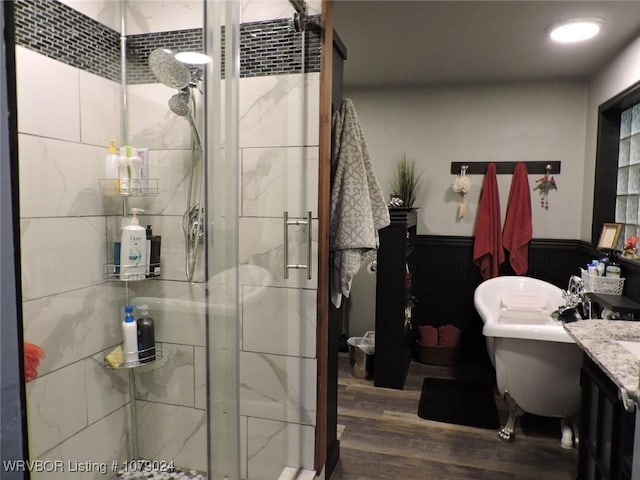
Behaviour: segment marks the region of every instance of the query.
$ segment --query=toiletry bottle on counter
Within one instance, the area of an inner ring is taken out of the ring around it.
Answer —
[[[155,333],[154,320],[149,316],[148,307],[147,305],[141,305],[137,307],[141,315],[137,322],[137,335],[139,358],[141,363],[146,363],[154,361],[156,358],[155,341]]]
[[[124,362],[131,365],[138,362],[138,342],[137,325],[133,313],[133,307],[128,305],[125,308],[125,316],[122,325],[122,334],[123,344],[122,346],[124,358]]]
[[[606,276],[609,277],[616,278],[620,278],[621,276],[621,270],[620,265],[616,262],[614,261],[609,263],[609,264],[606,268]]]
[[[122,232],[120,251],[120,280],[141,280],[145,278],[146,272],[146,233],[145,228],[141,226],[137,214],[145,212],[138,208],[131,208],[132,215],[127,225],[123,227]]]

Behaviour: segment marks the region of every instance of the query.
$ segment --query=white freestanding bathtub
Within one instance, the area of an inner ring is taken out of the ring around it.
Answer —
[[[577,431],[570,431],[580,407],[580,387],[579,380],[582,357],[581,351],[564,329],[562,322],[553,319],[550,314],[565,303],[560,289],[552,284],[533,278],[517,276],[505,276],[487,280],[478,286],[474,294],[475,307],[484,322],[483,333],[485,337],[489,356],[495,368],[498,390],[509,404],[510,415],[506,425],[499,432],[500,438],[511,442],[515,437],[515,426],[518,416],[525,412],[543,416],[563,418],[561,446],[569,448],[573,445],[572,432],[577,437]]]

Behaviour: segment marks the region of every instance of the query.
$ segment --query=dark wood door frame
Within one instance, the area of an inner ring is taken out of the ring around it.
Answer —
[[[331,107],[332,95],[333,33],[333,0],[322,0],[321,16],[322,20],[321,49],[319,141],[318,213],[318,267],[316,351],[317,361],[317,406],[315,440],[315,455],[314,467],[318,475],[327,463],[328,453],[328,416],[329,340],[329,221],[330,199],[331,139],[332,115]]]

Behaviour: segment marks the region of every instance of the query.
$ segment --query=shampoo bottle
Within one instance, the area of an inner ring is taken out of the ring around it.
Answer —
[[[149,193],[149,148],[137,148],[137,155],[141,161],[141,179],[142,189],[144,193]]]
[[[118,175],[119,159],[118,150],[116,146],[116,139],[110,139],[110,144],[108,148],[108,153],[105,159],[105,167],[104,174],[106,179],[118,179]]]
[[[125,147],[121,147],[118,167],[119,189],[121,195],[129,195],[130,191],[130,168],[127,156]]]
[[[156,358],[155,341],[155,333],[154,320],[149,316],[148,307],[147,305],[141,305],[137,307],[141,314],[141,316],[137,321],[137,336],[139,357],[140,363],[146,363],[154,361]]]
[[[132,216],[127,224],[122,230],[122,234],[120,250],[120,280],[141,280],[145,279],[146,269],[146,233],[145,228],[141,226],[136,214],[145,212],[144,210],[136,208],[131,209]]]
[[[142,163],[140,157],[137,156],[136,150],[130,146],[126,146],[126,154],[130,169],[129,171],[130,175],[130,184],[129,186],[131,193],[141,193],[142,180],[141,179],[141,171]]]
[[[123,344],[122,346],[124,358],[124,362],[130,366],[135,365],[138,361],[137,325],[133,313],[133,307],[127,305],[125,308],[125,316],[122,325],[122,334]]]

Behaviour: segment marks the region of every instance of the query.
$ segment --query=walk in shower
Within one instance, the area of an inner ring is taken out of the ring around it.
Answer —
[[[147,0],[105,1],[19,0],[15,2],[19,134],[23,317],[25,341],[40,345],[46,352],[36,379],[26,385],[30,458],[109,467],[107,476],[95,471],[33,472],[33,479],[141,478],[135,468],[153,468],[170,480],[172,466],[187,478],[274,480],[284,471],[314,468],[316,405],[316,279],[305,270],[283,270],[283,263],[308,266],[317,273],[317,183],[318,167],[319,33],[297,31],[291,20],[294,9],[288,0],[261,1]],[[161,277],[126,282],[105,273],[114,261],[114,243],[119,239],[124,217],[133,206],[144,210],[139,222],[161,237]],[[148,304],[162,358],[134,368],[110,368],[104,358],[121,342],[120,329],[125,304]],[[105,195],[100,187],[109,137],[121,144],[148,149],[149,178],[157,181],[157,191],[140,191],[141,195]],[[213,60],[208,64],[180,63],[174,54],[187,51],[205,53]],[[320,12],[319,2],[308,7],[311,14]]]

